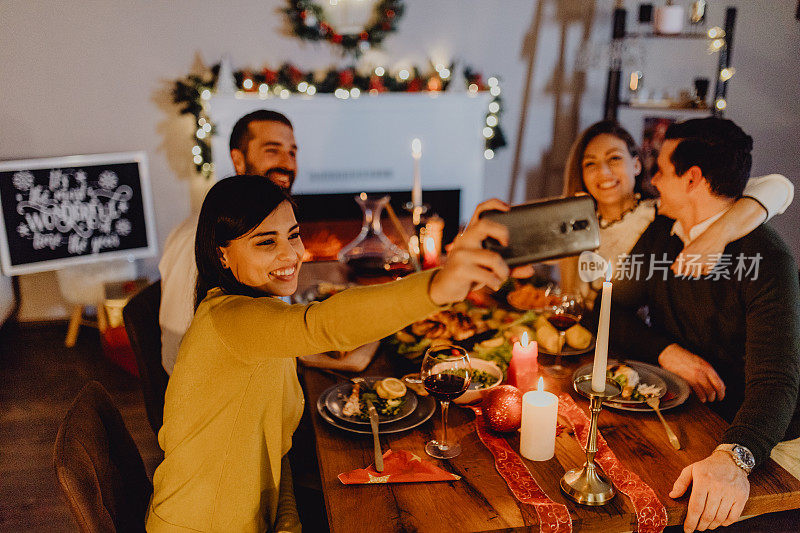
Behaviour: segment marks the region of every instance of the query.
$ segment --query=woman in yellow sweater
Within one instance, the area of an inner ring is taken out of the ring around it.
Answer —
[[[199,217],[196,241],[198,272],[196,314],[182,342],[166,394],[163,425],[158,438],[166,457],[154,474],[154,491],[146,523],[147,531],[218,531],[231,532],[300,531],[286,455],[303,410],[304,400],[297,378],[295,357],[332,350],[348,350],[386,336],[448,304],[462,300],[472,287],[485,285],[497,289],[510,272],[499,256],[481,248],[481,241],[490,236],[505,244],[509,238],[505,227],[485,220],[475,220],[455,242],[445,265],[439,270],[418,273],[388,284],[348,289],[320,303],[289,305],[275,297],[294,294],[304,250],[289,195],[260,176],[237,176],[217,182],[207,194]],[[490,201],[482,208],[507,209],[500,201]]]

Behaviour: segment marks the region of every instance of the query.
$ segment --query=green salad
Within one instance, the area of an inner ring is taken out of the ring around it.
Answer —
[[[491,374],[477,369],[471,369],[471,380],[469,389],[476,390],[487,388],[495,384],[498,380],[497,376]]]

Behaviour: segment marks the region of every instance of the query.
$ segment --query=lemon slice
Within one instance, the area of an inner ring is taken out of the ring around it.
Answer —
[[[392,399],[399,398],[405,395],[407,391],[406,385],[400,379],[389,377],[391,378],[386,378],[378,382],[375,386],[375,390],[380,397],[386,399]]]

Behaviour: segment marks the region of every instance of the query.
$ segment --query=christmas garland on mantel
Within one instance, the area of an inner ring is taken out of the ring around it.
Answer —
[[[240,94],[250,95],[264,99],[275,98],[288,98],[292,94],[311,96],[320,93],[333,94],[342,99],[357,98],[365,94],[371,97],[386,92],[445,92],[450,86],[452,65],[432,65],[424,74],[417,66],[410,70],[402,69],[392,75],[379,66],[368,74],[360,73],[354,68],[332,69],[320,74],[305,72],[290,64],[286,63],[277,70],[265,68],[260,71],[242,70],[234,72],[235,85]],[[214,169],[209,138],[215,133],[214,127],[205,112],[203,103],[214,94],[220,67],[218,63],[203,74],[192,74],[175,82],[172,92],[174,102],[180,105],[180,113],[194,115],[197,129],[194,135],[195,144],[192,149],[193,159],[196,170],[207,178],[213,175]],[[464,75],[467,92],[489,91],[493,98],[489,105],[482,133],[485,139],[484,158],[492,159],[496,150],[506,146],[506,141],[499,124],[501,102],[499,81],[493,77],[484,82],[482,75],[469,68],[464,68]]]
[[[292,25],[292,30],[295,35],[303,39],[315,41],[325,40],[333,44],[342,46],[344,51],[358,57],[373,46],[379,46],[386,36],[397,29],[397,24],[403,13],[404,8],[402,0],[380,0],[375,6],[373,15],[370,20],[370,24],[357,34],[340,34],[326,20],[324,10],[318,3],[310,0],[289,0],[289,7],[284,10]]]

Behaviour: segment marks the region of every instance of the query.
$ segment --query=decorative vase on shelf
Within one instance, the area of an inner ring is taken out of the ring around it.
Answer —
[[[395,278],[407,274],[413,270],[409,263],[409,254],[391,242],[383,232],[381,222],[381,215],[384,208],[389,202],[389,196],[375,197],[370,197],[365,193],[355,196],[355,201],[359,204],[363,213],[362,227],[357,237],[351,242],[342,248],[338,255],[338,260],[349,268],[351,276],[356,279]]]

